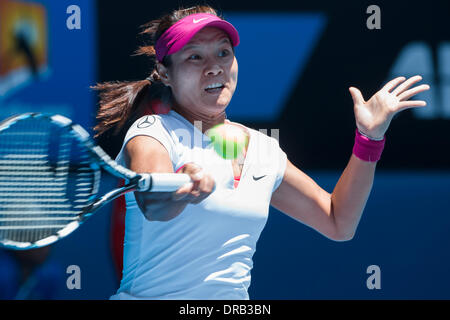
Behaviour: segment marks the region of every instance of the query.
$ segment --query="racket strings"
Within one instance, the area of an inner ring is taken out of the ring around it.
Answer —
[[[30,120],[19,121],[6,130],[0,133],[0,241],[8,240],[21,243],[34,242],[54,235],[67,226],[70,222],[78,220],[83,208],[89,203],[96,181],[95,172],[89,165],[89,155],[70,131],[57,126],[50,121],[31,118]]]

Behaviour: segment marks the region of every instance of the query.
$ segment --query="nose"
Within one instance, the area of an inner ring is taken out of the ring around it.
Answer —
[[[215,76],[219,75],[223,73],[223,68],[219,65],[216,63],[209,65],[205,70],[205,76]]]

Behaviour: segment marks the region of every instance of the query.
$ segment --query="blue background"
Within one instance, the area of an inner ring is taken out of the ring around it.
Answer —
[[[391,68],[404,45],[410,41],[423,40],[432,47],[450,39],[447,28],[441,26],[448,17],[447,5],[441,3],[442,8],[420,3],[406,5],[399,2],[390,6],[381,0],[383,30],[369,33],[365,27],[365,8],[370,4],[327,1],[306,3],[215,1],[240,31],[243,42],[236,52],[240,64],[239,85],[230,107],[230,118],[257,129],[280,128],[280,144],[290,160],[326,190],[331,193],[349,159],[354,129],[354,120],[348,86],[357,84],[367,99],[390,77]],[[333,242],[306,226],[273,209],[257,246],[250,290],[251,299],[449,299],[450,271],[449,235],[450,175],[448,137],[449,119],[416,119],[406,112],[394,120],[390,128],[385,151],[377,169],[372,191],[354,239],[347,242]],[[178,2],[156,3],[145,1],[89,1],[44,0],[34,1],[47,5],[49,21],[49,74],[39,82],[25,84],[7,96],[0,98],[0,116],[5,117],[11,113],[29,111],[57,112],[68,116],[89,130],[95,122],[96,104],[95,95],[88,87],[100,81],[144,79],[149,73],[148,63],[129,57],[141,43],[137,38],[140,25],[178,6]],[[109,204],[94,215],[75,232],[52,247],[51,257],[65,271],[69,265],[78,265],[81,269],[81,290],[68,290],[62,282],[58,296],[62,299],[108,299],[119,287],[111,255],[111,211],[113,204]],[[66,29],[66,8],[74,3],[82,8],[82,30]],[[381,290],[369,290],[366,285],[367,269],[372,264],[381,268]],[[97,141],[113,158],[121,146],[123,135],[101,138]],[[101,191],[106,192],[118,183],[105,175]],[[266,45],[256,56],[254,50],[262,41]],[[28,106],[26,110],[14,108],[14,105]],[[193,3],[184,0],[185,7]]]

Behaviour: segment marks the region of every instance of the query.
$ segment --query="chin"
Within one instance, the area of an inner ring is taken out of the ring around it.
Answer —
[[[224,108],[228,106],[231,100],[229,97],[225,96],[225,97],[223,96],[219,96],[217,100],[216,101],[216,105],[219,106],[220,106]]]
[[[211,116],[217,116],[226,111],[227,104],[223,105],[218,103],[217,104],[210,105],[212,104],[207,105],[207,111],[210,115]]]
[[[229,101],[227,101],[223,103],[219,103],[219,101],[215,106],[214,105],[215,109],[222,111],[221,112],[225,111],[225,110],[229,104]]]
[[[225,112],[227,106],[225,105],[226,106],[220,105],[217,105],[213,106],[209,109],[215,114],[213,115],[218,115],[224,112]]]

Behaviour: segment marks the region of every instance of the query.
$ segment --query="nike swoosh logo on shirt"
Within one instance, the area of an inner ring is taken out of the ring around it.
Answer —
[[[255,181],[257,181],[265,177],[267,175],[264,175],[257,177],[253,175],[254,182]]]
[[[193,22],[195,24],[203,20],[209,19],[207,18],[203,18],[196,20],[194,17]]]

